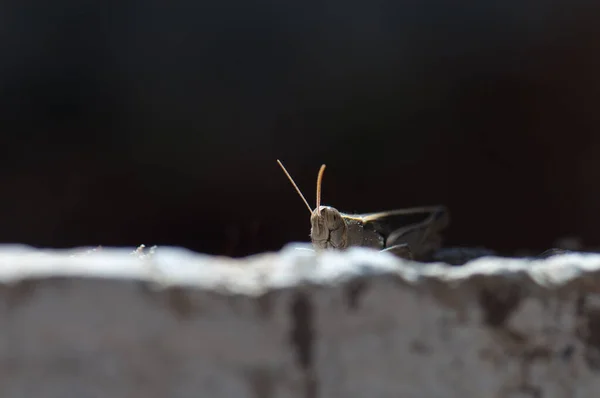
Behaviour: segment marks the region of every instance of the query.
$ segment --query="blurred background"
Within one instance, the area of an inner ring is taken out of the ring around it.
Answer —
[[[448,246],[481,246],[508,252],[521,249],[544,250],[564,235],[580,237],[587,246],[600,245],[597,227],[600,221],[600,3],[581,1],[401,1],[252,2],[132,1],[106,2],[60,0],[50,3],[26,1],[0,3],[0,243],[26,243],[40,247],[176,245],[207,253],[237,256],[278,249],[290,241],[309,241],[309,213],[275,161],[280,158],[314,207],[317,168],[326,162],[322,202],[346,212],[368,212],[431,204],[447,204],[453,221],[447,232]]]

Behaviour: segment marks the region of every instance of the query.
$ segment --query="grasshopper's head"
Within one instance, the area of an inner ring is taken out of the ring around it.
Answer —
[[[311,223],[311,241],[316,248],[325,249],[327,248],[342,249],[347,246],[347,226],[345,221],[340,212],[335,208],[328,206],[320,206],[313,211],[310,219]]]
[[[316,207],[313,211],[297,186],[281,162],[278,160],[280,166],[291,182],[311,213],[311,232],[310,236],[314,247],[321,249],[329,248],[342,249],[347,246],[347,226],[345,221],[340,212],[333,207],[320,205],[321,199],[321,186],[325,165],[320,168],[317,180]]]

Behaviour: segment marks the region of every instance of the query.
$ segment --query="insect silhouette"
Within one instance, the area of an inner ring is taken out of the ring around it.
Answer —
[[[313,210],[291,176],[281,162],[276,160],[311,213],[310,219],[311,227],[310,235],[313,247],[318,250],[325,249],[337,249],[342,250],[352,246],[360,246],[374,248],[392,253],[399,257],[420,261],[428,259],[433,252],[441,247],[442,239],[440,232],[449,225],[449,212],[445,206],[427,206],[361,214],[351,214],[343,213],[333,207],[321,205],[321,189],[323,176],[326,165],[322,165],[318,174],[316,192],[316,206]]]

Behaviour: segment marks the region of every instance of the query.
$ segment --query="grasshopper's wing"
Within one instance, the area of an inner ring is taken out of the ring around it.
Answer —
[[[388,248],[400,244],[408,244],[415,257],[420,257],[429,253],[437,248],[441,245],[441,240],[440,231],[444,229],[449,223],[449,216],[447,208],[443,206],[426,206],[374,213],[364,214],[355,217],[362,219],[365,230],[373,230],[385,238],[385,247]]]

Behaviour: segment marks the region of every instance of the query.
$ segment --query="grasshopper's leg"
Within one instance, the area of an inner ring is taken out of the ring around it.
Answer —
[[[399,257],[406,259],[413,260],[414,258],[413,254],[408,244],[404,243],[400,244],[399,244],[380,250],[383,252],[389,252]]]

